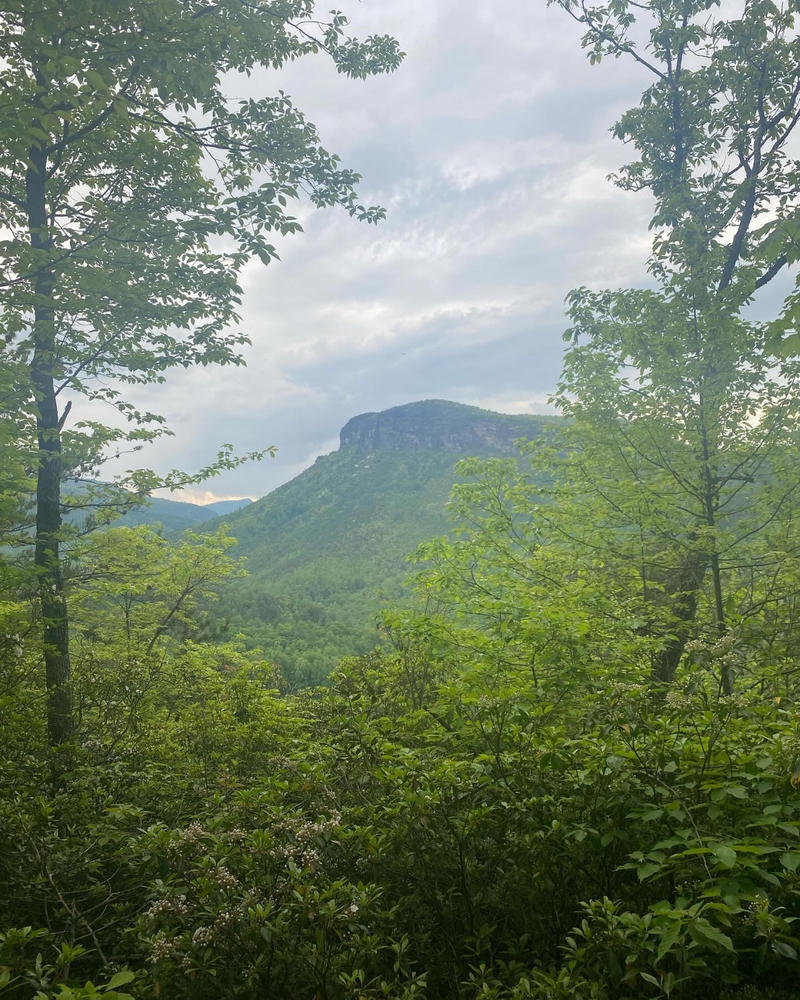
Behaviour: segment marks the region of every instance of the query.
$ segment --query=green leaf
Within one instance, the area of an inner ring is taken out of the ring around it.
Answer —
[[[637,874],[640,881],[643,881],[656,873],[663,870],[663,865],[651,862],[636,867]]]
[[[796,949],[787,943],[779,940],[775,940],[771,942],[771,949],[777,954],[783,957],[796,960],[798,956]]]
[[[86,71],[86,80],[93,88],[99,91],[105,91],[108,89],[108,85],[101,74],[94,70],[90,69]]]
[[[713,853],[723,868],[729,869],[735,866],[737,859],[736,851],[726,845],[719,845],[713,848]]]
[[[726,934],[711,924],[707,921],[701,919],[692,922],[689,926],[689,932],[693,939],[698,943],[720,947],[731,952],[735,950],[731,938]]]
[[[657,954],[657,960],[661,961],[670,950],[679,938],[681,934],[682,926],[681,922],[677,920],[673,920],[666,932],[662,935]]]
[[[125,985],[131,982],[135,979],[135,973],[128,969],[124,969],[115,974],[109,982],[107,988],[112,989]]]

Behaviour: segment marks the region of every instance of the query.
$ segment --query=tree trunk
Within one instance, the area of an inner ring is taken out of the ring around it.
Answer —
[[[53,301],[55,277],[48,258],[51,250],[46,201],[46,154],[41,148],[31,149],[30,164],[26,174],[26,196],[31,247],[42,255],[33,283],[34,300],[33,347],[31,374],[37,415],[38,463],[36,497],[35,560],[43,623],[44,660],[47,700],[47,725],[50,745],[57,745],[68,741],[73,730],[67,607],[64,592],[59,546],[61,523],[61,428],[55,391],[56,325]]]
[[[718,635],[721,639],[727,633],[727,626],[725,616],[719,555],[715,550],[711,558],[711,565],[714,596],[714,609],[715,621]],[[723,658],[721,665],[721,687],[723,695],[730,696],[733,692],[733,677],[730,668]]]
[[[704,553],[690,551],[674,575],[674,588],[670,597],[671,609],[673,616],[673,635],[653,659],[651,676],[654,683],[667,684],[673,681],[677,667],[691,633],[697,611],[698,594],[708,565],[708,556]]]
[[[718,480],[716,470],[712,469],[710,448],[706,429],[708,424],[703,416],[703,455],[704,485],[704,501],[706,516],[706,523],[709,529],[712,549],[710,556],[710,562],[714,603],[714,618],[718,636],[723,637],[727,630],[724,606],[722,578],[716,536],[715,537],[717,513],[719,507]],[[723,658],[721,666],[721,683],[723,695],[730,696],[733,690],[733,678],[729,667]],[[701,412],[705,413],[705,401],[701,395]]]

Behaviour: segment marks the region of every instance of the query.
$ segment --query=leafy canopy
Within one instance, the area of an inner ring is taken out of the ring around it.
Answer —
[[[236,277],[253,255],[266,263],[278,256],[273,239],[301,228],[287,206],[302,193],[318,205],[342,204],[355,217],[376,222],[383,210],[359,204],[353,187],[359,178],[322,147],[316,130],[285,94],[231,101],[227,96],[229,76],[265,67],[276,69],[290,61],[325,50],[339,71],[357,77],[397,67],[401,57],[394,40],[378,36],[361,43],[345,35],[346,20],[338,14],[326,25],[316,20],[310,0],[256,3],[147,0],[141,3],[28,1],[7,3],[0,17],[0,45],[4,53],[4,88],[0,111],[0,223],[4,258],[2,324],[7,351],[30,360],[32,311],[43,299],[36,278],[49,271],[58,340],[46,362],[59,390],[111,401],[128,417],[153,422],[155,415],[136,412],[107,378],[129,383],[160,381],[169,367],[214,363],[240,363],[238,351],[248,338],[232,329],[241,292]],[[32,217],[31,172],[44,184],[44,216]]]

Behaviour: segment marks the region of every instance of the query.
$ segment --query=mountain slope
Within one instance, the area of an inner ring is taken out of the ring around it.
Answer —
[[[230,619],[231,627],[281,665],[291,684],[302,685],[324,679],[340,657],[366,651],[378,641],[374,620],[381,605],[402,602],[408,566],[405,558],[421,542],[449,530],[444,507],[456,477],[453,465],[466,455],[514,455],[514,439],[536,437],[557,418],[497,414],[473,407],[433,400],[354,418],[342,429],[340,450],[319,458],[312,467],[266,497],[224,519],[239,542],[239,554],[246,557],[249,577],[233,581],[220,597],[219,613]]]
[[[253,501],[248,497],[233,499],[216,501],[202,505],[198,505],[203,512],[207,512],[209,516],[217,516],[229,514],[250,505]]]

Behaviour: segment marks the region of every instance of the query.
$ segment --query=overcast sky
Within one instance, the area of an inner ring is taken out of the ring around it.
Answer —
[[[312,57],[284,71],[232,83],[232,92],[260,95],[283,88],[318,126],[325,145],[362,174],[361,200],[386,206],[389,218],[377,228],[357,223],[340,210],[317,211],[298,205],[305,232],[277,243],[282,260],[267,267],[254,263],[244,275],[243,327],[254,343],[246,352],[247,367],[172,373],[167,386],[140,400],[166,414],[176,436],[151,449],[141,460],[162,472],[171,467],[197,468],[212,459],[220,442],[231,442],[239,452],[276,444],[278,457],[221,476],[183,498],[199,500],[241,495],[262,496],[337,446],[339,429],[351,416],[425,398],[443,398],[509,412],[544,412],[559,373],[566,292],[580,284],[601,287],[642,283],[648,247],[648,196],[621,193],[605,178],[629,153],[608,131],[623,109],[635,104],[648,81],[642,70],[625,60],[590,67],[580,47],[578,29],[561,11],[534,0],[340,0],[354,34],[392,33],[408,55],[397,73],[361,82],[338,77],[322,57]]]

